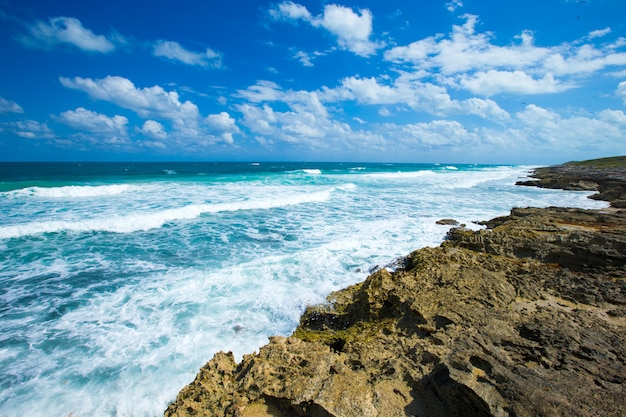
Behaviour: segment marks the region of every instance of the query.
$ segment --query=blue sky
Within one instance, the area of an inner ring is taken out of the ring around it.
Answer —
[[[622,0],[551,0],[501,1],[488,0],[400,1],[219,1],[194,0],[141,2],[133,0],[103,2],[0,0],[0,161],[43,160],[74,161],[157,160],[261,161],[270,160],[494,163],[545,164],[626,154],[626,2]]]

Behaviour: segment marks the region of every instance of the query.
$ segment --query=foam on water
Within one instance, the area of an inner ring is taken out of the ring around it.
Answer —
[[[57,198],[61,199],[95,197],[117,195],[131,190],[133,187],[128,184],[115,184],[113,185],[91,186],[74,186],[52,187],[47,188],[41,187],[30,187],[22,189],[0,193],[0,198],[3,196],[17,198],[28,196],[43,198]]]
[[[306,174],[315,175],[319,175],[322,173],[320,169],[302,169],[302,172]]]
[[[289,168],[285,173],[226,179],[207,175],[203,181],[133,183],[123,192],[78,197],[63,186],[64,197],[17,194],[0,201],[8,216],[0,220],[0,382],[0,415],[158,416],[184,385],[192,381],[199,368],[219,350],[233,351],[237,359],[260,348],[271,334],[287,335],[294,329],[306,305],[323,302],[326,294],[365,279],[371,267],[385,265],[419,247],[439,245],[449,228],[435,223],[440,218],[451,217],[473,228],[481,227],[471,222],[507,214],[511,207],[560,205],[586,207],[606,207],[605,203],[589,200],[584,193],[513,186],[514,182],[525,175],[525,167],[439,169],[433,166],[399,172],[372,172],[379,167],[363,166],[342,168],[338,165],[308,176]]]
[[[330,196],[331,190],[327,190],[308,194],[297,195],[281,198],[268,198],[256,200],[247,200],[228,203],[188,205],[180,208],[163,210],[150,213],[135,213],[124,215],[118,215],[79,220],[58,220],[34,222],[7,226],[0,226],[0,239],[6,239],[45,233],[53,233],[65,231],[70,232],[101,232],[128,233],[162,227],[167,222],[193,219],[208,213],[216,213],[226,211],[253,210],[261,210],[327,200]]]

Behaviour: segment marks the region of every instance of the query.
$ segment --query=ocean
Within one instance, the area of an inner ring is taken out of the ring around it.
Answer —
[[[237,360],[266,343],[269,335],[290,335],[307,305],[321,303],[329,293],[365,279],[373,267],[382,267],[420,247],[440,245],[449,227],[436,224],[439,219],[452,218],[474,229],[482,227],[473,222],[508,214],[512,207],[570,206],[588,208],[607,207],[606,203],[587,199],[588,193],[515,186],[531,170],[528,166],[319,163],[0,163],[0,416],[160,416],[182,387],[193,380],[200,367],[218,351],[233,351]]]

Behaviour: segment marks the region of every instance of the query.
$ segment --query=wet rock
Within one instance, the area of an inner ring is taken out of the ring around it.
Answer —
[[[458,226],[459,224],[459,222],[453,219],[449,219],[448,218],[444,219],[441,219],[437,221],[436,220],[436,224],[441,225],[445,225]]]

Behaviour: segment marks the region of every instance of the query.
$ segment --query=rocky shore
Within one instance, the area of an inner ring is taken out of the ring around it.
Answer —
[[[292,337],[274,337],[255,354],[246,355],[238,364],[231,353],[219,353],[201,369],[194,381],[183,389],[165,412],[165,416],[360,416],[624,416],[626,412],[626,214],[626,162],[622,157],[537,169],[534,174],[537,180],[522,184],[599,191],[598,197],[610,201],[613,207],[603,210],[515,208],[510,215],[485,222],[486,230],[473,231],[460,227],[450,229],[447,240],[438,248],[423,248],[408,255],[399,269],[392,273],[383,268],[372,274],[364,282],[329,295],[327,304],[308,308]]]

